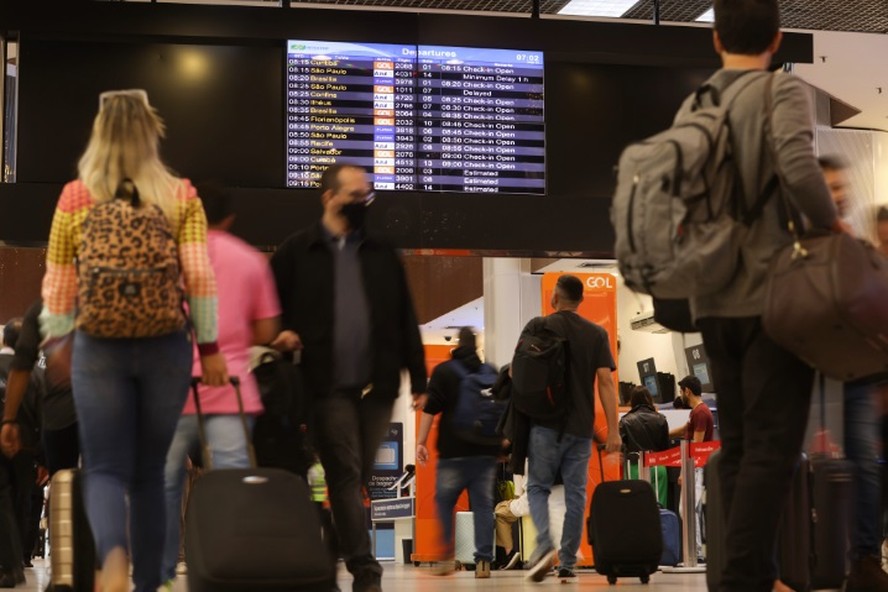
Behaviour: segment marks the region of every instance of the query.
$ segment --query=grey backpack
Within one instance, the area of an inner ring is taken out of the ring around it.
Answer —
[[[762,77],[743,73],[722,91],[706,83],[697,90],[690,110],[678,117],[669,129],[625,148],[619,160],[617,185],[612,204],[611,219],[616,235],[615,254],[627,287],[663,299],[681,299],[712,294],[726,287],[736,272],[739,251],[749,226],[759,214],[778,183],[772,181],[752,209],[747,210],[740,177],[733,154],[728,113],[733,102],[750,83]]]

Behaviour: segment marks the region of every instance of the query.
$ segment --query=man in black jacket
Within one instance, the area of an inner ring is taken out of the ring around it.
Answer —
[[[473,393],[464,391],[463,384],[467,377],[485,371],[492,376],[496,376],[496,370],[482,363],[477,353],[475,333],[467,326],[459,331],[459,345],[452,353],[452,359],[439,365],[433,370],[428,389],[429,399],[421,417],[417,441],[416,460],[423,465],[430,459],[426,445],[435,415],[441,414],[437,444],[439,458],[436,470],[435,500],[441,532],[442,546],[446,549],[444,560],[440,564],[436,575],[448,575],[456,569],[453,559],[454,532],[453,511],[459,497],[464,490],[468,492],[470,505],[473,513],[475,540],[475,578],[490,578],[490,565],[494,557],[494,501],[493,496],[496,473],[496,457],[502,453],[502,441],[487,444],[468,439],[460,432],[457,415],[461,412],[461,398]]]
[[[323,215],[319,222],[287,238],[271,259],[282,308],[282,332],[271,345],[279,350],[299,352],[304,373],[306,394],[313,403],[313,416],[310,427],[326,472],[332,510],[343,556],[354,579],[353,592],[380,592],[382,568],[373,556],[365,521],[362,488],[368,480],[379,445],[389,425],[394,401],[399,393],[402,368],[409,371],[415,410],[424,407],[427,376],[423,348],[404,270],[395,249],[365,233],[364,220],[373,195],[365,170],[353,165],[332,165],[321,176],[320,187]]]

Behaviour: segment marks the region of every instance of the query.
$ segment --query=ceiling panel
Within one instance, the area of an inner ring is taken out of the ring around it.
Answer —
[[[291,5],[304,4],[337,5],[345,5],[359,7],[389,7],[409,9],[450,10],[484,12],[517,13],[530,13],[533,5],[533,0],[302,0],[291,2]],[[569,0],[541,0],[540,9],[542,14],[556,14]]]
[[[882,0],[859,2],[849,2],[845,0],[780,0],[782,26],[788,28],[814,30],[844,31],[882,33],[888,32],[888,1]],[[711,0],[660,0],[660,16],[662,21],[692,22],[712,6]],[[624,16],[628,19],[653,20],[653,0],[641,0]]]
[[[888,0],[871,0],[858,2],[845,0],[780,0],[784,28],[879,33],[888,33]],[[292,0],[292,5],[316,5],[441,10],[512,13],[531,13],[533,0]],[[693,22],[712,5],[711,0],[660,0],[660,20],[675,22]],[[637,4],[625,14],[624,18],[653,21],[653,0],[640,0]],[[566,5],[568,0],[540,0],[540,11],[544,14],[555,14]]]

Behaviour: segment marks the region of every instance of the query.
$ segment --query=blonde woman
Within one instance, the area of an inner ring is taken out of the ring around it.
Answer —
[[[65,185],[54,213],[42,290],[44,306],[40,325],[49,345],[73,332],[72,386],[78,418],[84,469],[84,500],[102,568],[101,589],[105,592],[129,592],[128,557],[133,557],[135,592],[154,592],[160,585],[160,566],[165,534],[164,461],[189,388],[192,356],[191,336],[185,328],[147,337],[99,337],[85,330],[75,305],[79,282],[75,260],[84,246],[84,221],[94,206],[112,201],[120,187],[135,187],[144,207],[160,206],[175,242],[205,383],[219,386],[228,381],[226,366],[217,346],[215,282],[206,249],[206,221],[202,205],[190,183],[171,174],[159,158],[158,145],[165,126],[142,90],[103,92],[88,145],[79,162],[78,179]],[[84,306],[84,292],[80,292],[80,313]]]

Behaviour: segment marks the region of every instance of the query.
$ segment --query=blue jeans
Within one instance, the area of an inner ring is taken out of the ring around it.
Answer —
[[[445,549],[451,550],[453,546],[453,510],[462,491],[468,490],[470,506],[473,513],[475,550],[474,557],[476,562],[483,560],[489,562],[493,561],[494,521],[494,486],[496,470],[496,459],[491,456],[439,459],[436,471],[436,493],[435,497],[438,515],[442,530],[442,537]]]
[[[179,419],[175,434],[167,456],[165,470],[166,534],[161,571],[161,580],[165,582],[175,578],[180,545],[180,523],[183,488],[186,476],[185,461],[188,456],[195,458],[200,456],[200,446],[197,415],[183,415]],[[250,464],[242,422],[239,415],[207,415],[205,419],[206,436],[212,456],[212,469],[241,468],[249,468]],[[254,417],[248,417],[248,426],[252,428]]]
[[[555,547],[551,539],[548,498],[560,469],[565,489],[565,511],[559,554],[560,566],[572,570],[576,564],[576,555],[581,541],[586,505],[586,488],[592,440],[564,433],[559,440],[559,431],[537,425],[531,427],[528,455],[528,478],[527,491],[531,517],[537,530],[537,547],[533,559],[537,559]]]
[[[881,557],[881,541],[882,486],[879,462],[880,423],[881,418],[876,406],[876,395],[873,384],[861,385],[846,385],[844,389],[844,445],[846,456],[854,465],[854,491],[853,516],[851,528],[851,547],[852,559],[860,559],[868,556]]]
[[[96,543],[98,560],[102,562],[115,547],[131,548],[135,592],[155,592],[160,583],[160,568],[165,534],[164,483],[164,466],[167,453],[188,391],[192,364],[192,346],[184,331],[160,337],[133,339],[102,339],[77,332],[74,340],[72,366],[72,387],[78,418],[84,470],[84,491],[86,510]]]

